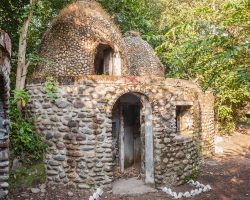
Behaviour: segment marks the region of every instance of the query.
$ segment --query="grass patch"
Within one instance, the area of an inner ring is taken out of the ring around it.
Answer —
[[[9,181],[10,185],[10,189],[9,187],[10,192],[18,189],[23,188],[33,187],[46,182],[46,176],[45,169],[43,161],[40,161],[32,165],[23,166],[16,169],[10,171],[10,179]]]

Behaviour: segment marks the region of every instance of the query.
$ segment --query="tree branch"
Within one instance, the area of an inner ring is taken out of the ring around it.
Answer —
[[[32,20],[33,14],[33,10],[37,0],[30,0],[30,8],[29,13],[27,18],[24,22],[23,26],[21,27],[19,40],[18,59],[17,67],[16,80],[16,88],[19,89],[23,89],[25,85],[25,79],[23,82],[23,75],[26,74],[28,66],[29,66],[29,61],[26,65],[26,57],[27,43],[27,39],[29,27]],[[26,80],[26,75],[25,78]]]

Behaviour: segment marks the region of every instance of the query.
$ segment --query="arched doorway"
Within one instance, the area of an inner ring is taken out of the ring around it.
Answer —
[[[146,96],[136,92],[131,92],[123,95],[117,100],[113,108],[112,113],[112,132],[113,144],[115,159],[115,163],[119,168],[121,173],[126,173],[126,170],[132,167],[138,170],[138,171],[142,177],[145,177],[145,182],[149,184],[154,184],[154,175],[153,142],[152,111],[151,106]]]

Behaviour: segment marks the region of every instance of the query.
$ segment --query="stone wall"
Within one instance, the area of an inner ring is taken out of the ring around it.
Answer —
[[[9,139],[7,129],[8,107],[8,103],[10,88],[9,84],[10,82],[9,76],[10,74],[10,61],[11,45],[9,36],[4,32],[0,30],[0,92],[0,146],[0,199],[5,198],[5,197],[8,193],[8,189],[9,167]]]
[[[59,183],[67,183],[76,185],[80,188],[87,188],[98,186],[111,187],[112,180],[114,163],[112,151],[112,109],[119,97],[127,93],[137,93],[145,95],[149,100],[152,109],[153,119],[154,165],[154,173],[156,186],[168,184],[179,184],[183,182],[185,178],[193,174],[199,167],[200,152],[201,124],[199,98],[203,95],[198,86],[190,82],[186,81],[171,79],[145,79],[137,77],[122,77],[89,76],[85,77],[65,78],[58,79],[57,94],[57,99],[54,103],[50,101],[43,89],[43,81],[39,80],[30,80],[27,86],[30,97],[29,107],[31,112],[36,118],[36,128],[44,137],[48,145],[45,162],[47,169],[47,175],[48,181]],[[193,135],[189,137],[184,137],[176,133],[176,102],[193,102],[194,123],[193,124]]]
[[[206,92],[205,94],[200,96],[199,100],[200,100],[201,109],[201,113],[202,133],[202,150],[204,155],[209,156],[214,152],[214,141],[215,133],[214,114],[214,99],[215,101],[213,94],[210,92]]]

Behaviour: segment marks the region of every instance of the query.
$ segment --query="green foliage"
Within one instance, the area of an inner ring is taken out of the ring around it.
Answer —
[[[114,0],[97,0],[108,13],[114,18],[116,23],[118,24],[120,28],[122,33],[124,33],[127,31],[137,31],[141,33],[142,37],[148,41],[154,46],[158,45],[162,41],[162,37],[158,29],[160,21],[159,19],[161,15],[163,8],[163,4],[161,0],[124,0],[120,1]]]
[[[47,80],[44,85],[44,90],[48,96],[51,102],[55,102],[55,101],[57,97],[56,93],[57,91],[56,84],[54,78],[50,76],[51,77],[47,77]]]
[[[43,143],[41,138],[39,134],[35,132],[35,131],[32,118],[29,118],[24,115],[25,112],[20,111],[17,105],[19,101],[23,101],[26,105],[28,100],[28,95],[26,91],[16,90],[12,93],[15,95],[11,98],[10,105],[10,121],[11,119],[10,131],[11,151],[15,156],[19,157],[27,162],[33,160],[37,160],[42,158],[45,147],[45,144]]]
[[[168,72],[168,76],[198,81],[204,90],[212,90],[216,98],[215,110],[216,112],[216,118],[219,123],[218,129],[223,133],[229,133],[234,131],[235,123],[242,118],[242,110],[246,102],[250,100],[250,58],[249,53],[250,41],[249,34],[250,28],[249,24],[250,20],[250,5],[249,1],[240,0],[232,2],[225,0],[224,1],[218,0],[212,2],[205,0],[188,4],[185,0],[177,6],[179,15],[171,17],[172,10],[168,10],[167,18],[170,23],[168,24],[168,30],[165,35],[166,41],[157,48],[158,55],[160,56],[167,67]]]
[[[23,107],[25,107],[27,105],[29,98],[28,94],[25,90],[21,89],[16,89],[13,91],[14,97],[12,101],[15,104],[19,104]]]
[[[45,167],[42,159],[40,161],[30,166],[31,165],[19,167],[18,169],[10,171],[10,177],[9,181],[10,185],[10,190],[11,192],[14,191],[19,188],[28,188],[33,187],[38,184],[44,183],[46,182],[46,178]]]

